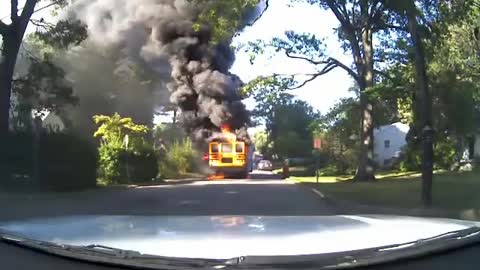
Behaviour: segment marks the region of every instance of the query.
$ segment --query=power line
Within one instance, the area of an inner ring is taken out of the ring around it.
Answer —
[[[63,1],[64,0],[58,0],[56,1],[55,1],[47,5],[42,7],[35,10],[34,11],[32,14],[34,14],[38,12],[48,8],[59,3]],[[1,21],[10,17],[12,15],[8,15],[0,19],[0,21]],[[24,7],[20,9],[17,12],[23,11]]]

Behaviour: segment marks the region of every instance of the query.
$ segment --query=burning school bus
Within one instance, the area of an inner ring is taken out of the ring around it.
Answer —
[[[222,133],[209,140],[208,151],[204,159],[208,161],[209,168],[213,174],[209,179],[215,179],[227,177],[246,178],[253,168],[253,157],[254,147],[249,145],[244,141],[238,140],[235,134],[231,133],[228,127],[222,127]]]

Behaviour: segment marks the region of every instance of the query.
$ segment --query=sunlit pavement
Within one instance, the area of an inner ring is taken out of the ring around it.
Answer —
[[[127,188],[104,189],[68,194],[14,198],[10,198],[8,206],[2,202],[3,207],[0,208],[0,221],[33,217],[42,217],[66,215],[287,215],[325,215],[336,214],[336,210],[314,193],[272,174],[254,172],[248,180],[228,179],[212,181],[195,181],[182,184]]]

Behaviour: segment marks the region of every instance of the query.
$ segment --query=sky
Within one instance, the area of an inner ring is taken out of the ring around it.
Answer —
[[[338,22],[331,12],[306,4],[297,3],[289,8],[289,0],[276,0],[271,2],[269,9],[254,26],[244,30],[239,37],[235,39],[235,44],[262,39],[267,41],[275,37],[282,37],[286,31],[293,30],[300,33],[305,32],[314,34],[320,38],[324,38],[327,45],[327,53],[348,65],[352,63],[351,56],[345,55],[333,31],[338,26]],[[319,111],[325,114],[340,98],[354,95],[347,90],[354,84],[348,73],[340,69],[336,69],[331,72],[318,78],[301,89],[290,92],[299,98],[306,101]],[[239,76],[243,81],[247,82],[259,75],[268,75],[274,73],[287,74],[308,72],[313,66],[304,61],[291,59],[281,54],[271,59],[262,57],[251,66],[248,54],[238,52],[236,61],[231,71]],[[248,99],[246,103],[250,110],[255,103]]]
[[[234,45],[260,39],[267,41],[274,37],[282,37],[286,31],[291,30],[298,32],[314,33],[317,37],[324,38],[327,45],[327,53],[348,65],[352,63],[351,56],[345,55],[333,31],[338,26],[338,22],[331,12],[303,3],[290,4],[290,0],[273,0],[263,16],[251,27],[246,28],[234,41]],[[304,87],[290,92],[298,98],[307,102],[320,112],[325,113],[341,98],[354,95],[347,90],[354,84],[352,80],[346,72],[340,69],[336,69],[318,78]],[[273,73],[289,74],[294,73],[300,73],[312,71],[312,66],[304,61],[291,59],[280,54],[271,58],[260,56],[253,65],[250,63],[248,54],[241,51],[236,54],[236,60],[230,72],[238,75],[245,83],[260,75],[269,75]],[[0,19],[7,17],[3,21],[8,23],[9,7],[10,1],[0,0]],[[35,18],[48,17],[52,9],[46,9],[35,14]],[[255,105],[253,100],[247,99],[245,103],[248,109],[252,109]],[[30,25],[28,31],[34,31],[35,27]],[[23,6],[24,0],[19,0],[19,6]],[[163,119],[155,119],[159,122]],[[38,7],[46,6],[42,4]]]

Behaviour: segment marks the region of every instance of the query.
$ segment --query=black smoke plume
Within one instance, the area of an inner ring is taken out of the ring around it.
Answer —
[[[249,115],[239,95],[239,89],[242,85],[241,79],[229,72],[235,58],[234,53],[228,44],[212,44],[212,33],[208,26],[203,26],[194,31],[194,22],[198,15],[198,8],[183,0],[77,0],[71,9],[72,15],[87,23],[89,30],[90,40],[99,46],[120,48],[130,59],[143,62],[158,73],[159,77],[169,80],[170,101],[181,109],[180,120],[188,132],[198,140],[207,139],[220,129],[222,125],[228,125],[237,135],[241,139],[248,140],[247,129],[249,122]]]

